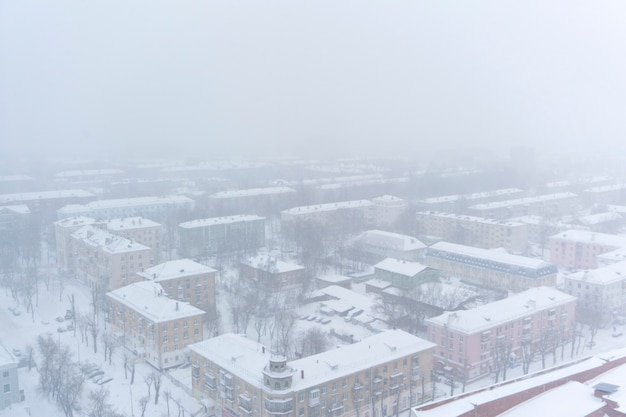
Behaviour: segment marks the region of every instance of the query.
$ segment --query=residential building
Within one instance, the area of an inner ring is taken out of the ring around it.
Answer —
[[[613,315],[626,313],[626,261],[617,263],[596,269],[580,271],[564,275],[563,291],[578,298],[578,305],[590,322],[597,324],[606,324]]]
[[[161,224],[149,219],[141,217],[130,217],[126,218],[119,218],[106,221],[106,229],[111,232],[129,239],[151,248],[151,256],[149,265],[155,265],[162,261],[163,239],[164,230]]]
[[[392,195],[384,195],[372,199],[371,213],[370,217],[371,219],[371,223],[377,227],[384,228],[393,227],[398,222],[400,218],[405,212],[407,208],[407,204],[405,200]]]
[[[206,312],[210,318],[216,318],[216,312],[215,275],[216,270],[188,259],[181,259],[166,262],[146,269],[138,273],[141,278],[153,281],[161,285],[166,294],[172,299],[189,303],[194,306]]]
[[[8,206],[0,206],[0,229],[3,233],[19,231],[27,225],[30,218],[31,210],[25,205],[10,205]]]
[[[255,250],[265,245],[265,218],[254,215],[237,215],[233,216],[193,220],[179,224],[180,255],[191,258],[211,256],[243,250]]]
[[[141,216],[159,221],[170,220],[173,216],[182,220],[186,220],[194,206],[194,202],[190,198],[183,196],[167,196],[165,197],[141,197],[121,199],[102,200],[94,201],[90,203],[81,205],[68,205],[57,210],[57,215],[58,219],[76,216],[86,216],[101,220]]]
[[[20,402],[23,394],[20,389],[19,383],[18,370],[19,361],[15,357],[4,345],[0,343],[0,384],[2,388],[0,391],[0,410],[10,407],[12,404]]]
[[[423,258],[426,251],[426,245],[416,238],[411,236],[379,230],[368,230],[360,234],[352,243],[350,250],[350,256],[358,260],[372,264],[379,262],[388,257],[409,261],[417,261]]]
[[[173,300],[168,297],[160,284],[150,281],[140,281],[112,291],[106,294],[109,309],[110,331],[118,337],[125,348],[130,350],[157,369],[163,369],[180,365],[185,362],[185,356],[184,349],[189,345],[203,340],[203,319],[205,312],[185,302]]]
[[[246,214],[269,215],[289,207],[294,203],[296,193],[294,189],[287,187],[267,187],[265,188],[258,188],[237,190],[223,191],[212,194],[208,197],[209,214],[216,216],[221,216],[239,214]]]
[[[86,225],[71,234],[71,239],[69,251],[72,257],[68,262],[69,273],[92,288],[100,288],[106,290],[112,290],[122,287],[139,280],[137,273],[150,266],[151,250],[150,248],[128,239],[90,225]]]
[[[597,257],[602,254],[626,247],[626,237],[609,234],[599,233],[583,230],[570,229],[554,235],[550,237],[550,261],[562,268],[571,270],[582,269],[593,269],[597,267]]]
[[[587,205],[600,204],[626,204],[626,183],[621,183],[619,184],[609,184],[585,189],[582,193],[583,200]]]
[[[386,258],[374,266],[376,279],[388,282],[393,286],[402,290],[410,290],[426,282],[434,281],[438,280],[439,274],[437,270],[428,267],[419,263],[391,258]]]
[[[279,260],[273,257],[266,255],[260,255],[240,262],[240,271],[242,277],[252,283],[261,291],[266,294],[271,294],[277,292],[281,292],[290,296],[291,299],[295,300],[302,290],[305,282],[305,268],[299,265]]]
[[[57,260],[57,267],[62,271],[66,272],[75,271],[75,256],[74,249],[72,247],[72,240],[71,235],[84,226],[89,225],[95,225],[96,223],[95,219],[81,216],[62,219],[54,222]]]
[[[524,190],[517,188],[509,188],[490,191],[456,195],[451,195],[432,197],[420,200],[416,203],[422,210],[432,211],[457,212],[464,210],[466,206],[500,200],[506,198],[518,197],[524,194]]]
[[[543,286],[556,286],[557,265],[537,259],[504,253],[500,251],[483,249],[446,242],[438,242],[428,248],[424,263],[429,266],[440,270],[442,275],[459,278],[463,281],[472,284],[491,288],[502,291],[511,291],[518,292],[532,287]]]
[[[597,213],[578,217],[577,221],[575,223],[579,224],[591,231],[603,233],[617,233],[621,228],[624,222],[622,215],[614,211],[609,211],[607,212]]]
[[[576,194],[568,192],[550,194],[500,201],[478,204],[468,207],[468,214],[474,215],[487,218],[503,219],[531,215],[538,215],[552,217],[575,212],[581,203],[580,197]]]
[[[436,236],[446,241],[488,249],[502,247],[508,251],[520,254],[525,253],[528,243],[528,233],[526,225],[519,222],[490,219],[480,217],[439,212],[423,211],[416,214],[419,230],[421,234]]]
[[[369,198],[386,193],[403,193],[406,188],[408,181],[408,177],[381,178],[373,178],[349,179],[345,181],[333,182],[314,186],[313,192],[315,197],[315,202],[320,203],[347,200]]]
[[[19,193],[5,194],[0,195],[0,206],[11,205],[27,205],[31,212],[39,214],[42,221],[46,221],[54,219],[54,214],[57,209],[69,204],[82,204],[93,200],[97,197],[89,192],[78,189],[70,189],[66,190],[40,191]]]
[[[575,318],[576,298],[552,288],[546,287],[536,287],[504,299],[468,310],[446,312],[439,316],[426,319],[428,340],[437,344],[434,354],[437,372],[449,376],[453,375],[457,379],[474,380],[507,367],[512,363],[518,363],[525,357],[531,357],[538,351],[541,341],[547,339],[570,340]]]
[[[289,361],[285,357],[274,355],[264,346],[241,335],[225,334],[190,346],[192,369],[192,391],[195,398],[209,398],[215,401],[217,414],[222,416],[299,417],[343,416],[347,417],[366,416],[378,417],[400,413],[430,394],[432,390],[430,374],[434,344],[399,330],[388,330],[355,343],[312,356]]]

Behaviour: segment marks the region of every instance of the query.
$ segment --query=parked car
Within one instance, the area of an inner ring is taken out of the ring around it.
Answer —
[[[64,318],[61,316],[59,316],[55,318],[56,321],[60,323],[64,321]]]
[[[15,348],[11,350],[13,351],[12,352],[14,356],[18,358],[22,356],[22,353],[20,349]]]
[[[95,370],[88,374],[87,375],[88,378],[93,379],[93,378],[104,374],[104,371],[100,370]]]
[[[67,331],[65,327],[61,326],[60,325],[57,329],[58,334],[59,333],[62,333]]]

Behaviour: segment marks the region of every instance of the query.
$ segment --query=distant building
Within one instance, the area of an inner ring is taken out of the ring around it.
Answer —
[[[389,282],[393,286],[402,290],[410,290],[426,282],[438,280],[439,274],[437,270],[415,262],[409,262],[391,258],[387,258],[374,266],[376,279]]]
[[[146,269],[138,273],[141,278],[155,282],[161,285],[166,294],[172,299],[188,303],[206,312],[210,318],[216,318],[216,312],[215,275],[216,270],[188,259],[182,259],[165,262]]]
[[[278,292],[290,295],[291,298],[295,300],[303,288],[305,277],[305,267],[287,262],[265,255],[260,255],[241,262],[240,265],[241,276],[255,285],[261,291],[267,294]]]
[[[575,223],[579,224],[591,231],[602,233],[617,233],[624,223],[624,219],[621,215],[614,211],[607,211],[609,212],[598,213],[579,217]]]
[[[193,258],[205,256],[212,256],[242,250],[255,250],[265,245],[265,218],[254,215],[237,215],[233,216],[193,220],[179,224],[180,252],[181,256]]]
[[[626,204],[626,183],[619,184],[609,184],[585,189],[582,193],[582,196],[585,203],[589,205],[596,204]]]
[[[445,242],[439,242],[428,248],[425,260],[425,264],[441,271],[442,275],[459,278],[465,282],[476,285],[484,286],[502,291],[511,291],[518,292],[532,287],[556,285],[557,266],[551,263],[536,259],[503,253],[495,250],[488,250]]]
[[[527,225],[519,222],[489,219],[480,217],[428,211],[423,211],[416,214],[419,229],[422,234],[438,236],[447,241],[472,246],[488,249],[502,247],[509,251],[520,254],[525,253],[528,243]]]
[[[106,221],[106,228],[111,232],[129,239],[151,248],[151,256],[149,265],[155,265],[162,261],[163,241],[164,230],[162,225],[152,220],[141,217],[131,217],[127,218],[119,218]]]
[[[262,188],[223,191],[212,194],[208,196],[209,213],[215,216],[222,216],[240,214],[247,214],[268,215],[284,209],[291,206],[294,202],[296,193],[294,189],[287,187],[268,187]]]
[[[157,283],[149,281],[141,281],[115,290],[107,293],[110,324],[114,333],[120,338],[123,345],[134,352],[157,369],[164,369],[179,365],[185,362],[185,355],[184,350],[188,345],[203,340],[203,317],[205,312],[186,303],[170,299],[163,290],[162,286]]]
[[[457,212],[464,209],[469,205],[501,200],[504,198],[518,197],[524,194],[524,190],[517,188],[508,188],[490,191],[466,194],[458,195],[451,195],[432,197],[420,200],[417,203],[418,207],[423,210],[432,211]]]
[[[0,366],[2,390],[0,392],[0,410],[10,407],[10,405],[22,401],[22,393],[19,386],[18,369],[19,362],[15,357],[4,345],[0,343]]]
[[[184,221],[194,207],[194,201],[185,196],[168,196],[166,197],[141,197],[121,199],[101,200],[82,205],[68,205],[57,210],[57,215],[58,219],[77,216],[82,216],[91,217],[100,220],[141,216],[159,221],[170,220],[174,215]]]
[[[537,287],[498,301],[469,310],[450,312],[425,320],[428,329],[427,338],[438,345],[434,354],[435,368],[441,375],[454,375],[456,379],[474,380],[490,374],[496,369],[501,370],[513,363],[519,363],[525,355],[535,355],[542,340],[557,338],[561,340],[570,340],[575,318],[576,298],[552,288],[544,287]]]
[[[72,246],[72,242],[71,235],[84,226],[97,224],[96,223],[95,219],[82,216],[67,218],[54,222],[57,260],[57,267],[64,272],[75,272],[75,261],[76,255]]]
[[[430,395],[432,390],[430,376],[432,365],[432,350],[435,344],[398,330],[389,330],[355,343],[305,358],[289,361],[283,357],[271,354],[266,347],[240,335],[226,334],[190,346],[192,369],[192,391],[196,398],[209,398],[215,401],[217,414],[224,416],[250,416],[269,417],[288,416],[311,417],[330,416],[334,417],[381,416],[400,413]]]
[[[562,268],[566,268],[571,270],[580,269],[592,269],[597,267],[597,257],[602,254],[626,247],[626,237],[580,230],[571,229],[566,231],[561,232],[550,237],[550,261]]]
[[[39,213],[45,221],[53,219],[55,211],[61,207],[70,204],[82,204],[93,200],[97,197],[89,192],[78,189],[70,189],[66,190],[42,191],[20,193],[6,194],[0,195],[0,206],[13,205],[26,205],[34,213]]]
[[[148,247],[90,225],[86,225],[71,234],[71,239],[69,253],[73,255],[68,261],[69,273],[86,284],[91,288],[101,288],[107,290],[113,290],[125,286],[138,280],[137,273],[150,266],[151,249]]]
[[[368,230],[358,235],[352,244],[350,249],[351,255],[361,261],[366,262],[371,264],[379,262],[388,257],[410,261],[417,261],[423,258],[426,251],[426,245],[416,238],[411,236],[378,230]]]
[[[474,215],[487,218],[504,219],[515,217],[531,215],[538,215],[552,217],[574,212],[580,206],[581,202],[580,197],[573,193],[567,192],[535,196],[510,200],[498,201],[473,205],[468,208],[468,213]]]

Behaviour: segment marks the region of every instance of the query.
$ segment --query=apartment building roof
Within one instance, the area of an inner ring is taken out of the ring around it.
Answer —
[[[78,198],[83,198],[96,197],[94,194],[80,189],[70,189],[68,190],[62,190],[44,191],[20,193],[4,194],[0,195],[0,204],[5,204],[29,201],[46,200],[69,198],[75,197]]]
[[[499,250],[485,249],[441,241],[431,245],[427,251],[427,256],[433,256],[451,260],[458,262],[473,264],[480,267],[502,269],[502,265],[506,265],[510,267],[524,268],[536,271],[544,268],[555,269],[551,272],[556,273],[556,266],[543,260],[514,255]],[[507,272],[513,273],[520,272],[509,267]],[[454,255],[464,256],[468,258],[455,258]],[[475,262],[477,260],[487,261],[485,263]],[[496,264],[486,263],[492,262]]]
[[[421,214],[433,216],[443,218],[453,219],[463,221],[473,222],[485,224],[498,225],[510,227],[520,227],[524,226],[524,223],[508,220],[499,220],[475,216],[464,215],[444,212],[430,211],[421,211],[416,214]]]
[[[126,238],[92,226],[93,225],[85,225],[73,233],[71,236],[95,247],[99,247],[104,251],[108,253],[114,254],[139,251],[144,250],[150,250],[150,248]]]
[[[579,243],[594,244],[615,248],[626,247],[626,236],[621,236],[603,233],[593,232],[584,230],[570,229],[551,236],[549,240],[565,240]]]
[[[564,276],[565,279],[580,281],[593,284],[604,285],[622,281],[626,279],[626,261],[623,261],[596,269],[580,271]]]
[[[392,258],[387,258],[373,266],[376,268],[409,277],[412,277],[427,269],[428,267],[419,263],[406,261]]]
[[[610,263],[615,263],[623,261],[626,261],[626,247],[622,247],[617,249],[597,255],[596,258],[598,261],[602,261]]]
[[[78,227],[87,225],[91,225],[97,223],[97,221],[91,217],[81,216],[77,216],[73,217],[70,217],[59,220],[53,223],[60,227],[66,228],[71,227]]]
[[[177,195],[159,197],[151,196],[130,198],[102,200],[94,201],[86,204],[70,205],[60,208],[57,212],[62,214],[87,212],[93,210],[128,207],[135,207],[147,205],[169,204],[186,203],[193,203],[193,201],[188,197]]]
[[[535,287],[501,300],[480,306],[470,310],[462,310],[451,312],[446,312],[439,316],[427,319],[425,322],[446,327],[450,330],[461,332],[467,334],[472,334],[490,329],[505,323],[531,315],[538,311],[556,307],[576,300],[576,298],[550,287]]]
[[[403,251],[417,250],[426,248],[426,245],[416,238],[411,236],[379,230],[369,230],[362,233],[356,238],[355,243],[381,247]]]
[[[134,310],[138,313],[152,321],[158,323],[189,317],[198,316],[205,314],[205,312],[185,302],[173,300],[168,297],[160,284],[150,281],[140,281],[112,291],[106,294],[111,298]]]
[[[26,175],[7,175],[5,176],[0,176],[0,182],[5,182],[24,181],[28,181],[34,179],[30,176]]]
[[[416,353],[433,348],[437,345],[399,330],[387,330],[356,343],[343,346],[318,354],[288,362],[288,366],[294,370],[292,384],[289,390],[281,390],[281,392],[293,392],[309,388],[385,363]],[[259,387],[264,386],[263,370],[272,355],[264,346],[247,338],[243,335],[225,334],[188,346],[191,350],[211,360],[221,368]],[[271,391],[270,387],[264,388]]]
[[[622,220],[624,218],[621,215],[614,211],[606,212],[589,215],[579,217],[579,221],[584,225],[591,226],[607,222],[616,221]]]
[[[600,193],[612,191],[617,191],[621,190],[626,189],[626,183],[621,183],[619,184],[613,184],[605,185],[589,188],[584,190],[584,192],[589,193]]]
[[[188,259],[180,259],[162,263],[146,269],[137,274],[148,280],[153,280],[157,282],[170,279],[197,275],[215,272],[216,270],[212,268]]]
[[[500,201],[477,204],[469,207],[469,208],[479,210],[501,208],[505,208],[511,206],[516,206],[530,204],[553,201],[568,198],[578,197],[578,195],[570,192],[549,194],[523,198]]]
[[[328,211],[332,211],[342,209],[356,208],[363,207],[369,207],[374,204],[369,200],[354,200],[352,201],[348,201],[315,205],[296,207],[281,211],[281,213],[296,214],[311,213],[315,212]]]
[[[92,169],[90,170],[73,170],[60,172],[54,175],[55,177],[60,178],[66,178],[86,176],[95,176],[93,177],[101,176],[120,175],[126,173],[122,170],[118,169]]]
[[[107,221],[107,229],[114,231],[120,231],[138,229],[161,226],[161,224],[146,218],[140,217],[133,217],[112,219]]]
[[[381,184],[402,183],[408,181],[408,177],[401,177],[397,178],[383,178],[371,179],[355,181],[351,181],[336,183],[324,184],[316,186],[316,188],[321,190],[336,189],[363,186]]]
[[[286,187],[266,187],[264,188],[258,188],[235,190],[223,191],[212,194],[208,197],[222,199],[231,198],[253,196],[268,195],[279,194],[292,193],[296,191],[292,188]]]
[[[259,255],[254,257],[246,259],[240,263],[244,264],[253,267],[253,268],[272,273],[281,273],[295,271],[300,270],[304,270],[303,266],[279,260],[275,258],[268,255]]]
[[[252,221],[265,220],[265,217],[254,215],[235,215],[231,216],[227,216],[193,220],[185,222],[179,224],[178,226],[186,229],[206,227],[219,224],[229,224],[241,222],[248,222]]]
[[[475,200],[485,198],[504,196],[514,194],[522,193],[524,190],[517,188],[508,188],[504,189],[501,189],[490,191],[457,195],[451,195],[432,197],[420,200],[419,203],[430,204],[443,203],[450,202],[454,202],[460,200]]]
[[[0,344],[0,367],[3,367],[9,365],[13,365],[17,367],[17,365],[19,362],[11,352],[1,343]]]
[[[7,205],[5,206],[0,206],[0,211],[5,210],[11,211],[17,214],[30,214],[31,212],[27,205]]]

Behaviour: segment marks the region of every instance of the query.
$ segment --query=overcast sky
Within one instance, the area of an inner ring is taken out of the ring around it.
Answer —
[[[161,155],[223,157],[389,154],[417,154],[425,147],[537,145],[558,142],[570,146],[622,144],[626,139],[626,1],[537,0],[529,1],[258,1],[56,1],[0,0],[0,137],[5,155],[29,152],[86,155]]]

